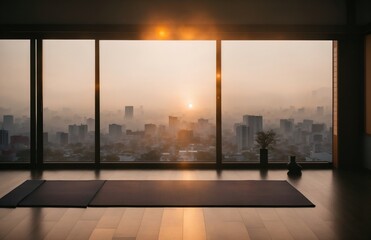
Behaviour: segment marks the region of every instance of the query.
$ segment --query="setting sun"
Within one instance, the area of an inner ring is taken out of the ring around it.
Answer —
[[[167,28],[163,27],[157,27],[156,31],[157,33],[157,37],[160,39],[164,39],[168,37],[169,36],[169,32]]]
[[[188,106],[189,109],[192,109],[193,108],[193,104],[191,103],[189,103]]]

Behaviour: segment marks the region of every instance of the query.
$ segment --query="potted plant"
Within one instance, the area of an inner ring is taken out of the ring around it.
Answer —
[[[260,149],[260,165],[263,167],[267,167],[268,163],[268,147],[275,144],[277,141],[277,134],[273,130],[270,130],[266,131],[261,131],[256,134],[256,136],[255,140],[257,144]]]

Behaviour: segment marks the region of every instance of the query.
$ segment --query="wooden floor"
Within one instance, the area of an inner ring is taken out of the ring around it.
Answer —
[[[287,180],[315,204],[316,208],[85,208],[32,208],[0,209],[0,239],[48,239],[52,240],[65,239],[114,239],[118,240],[149,239],[189,240],[206,239],[236,240],[241,239],[281,239],[285,240],[296,239],[371,239],[371,175],[366,173],[332,170],[305,170],[301,179],[288,179],[285,170],[271,170],[264,172],[257,170],[226,170],[219,173],[212,170],[104,170],[98,171],[90,170],[47,171],[37,174],[32,174],[28,171],[0,171],[0,196],[2,196],[27,179],[71,180],[82,179],[99,179],[174,180],[254,180],[258,179],[281,180]]]

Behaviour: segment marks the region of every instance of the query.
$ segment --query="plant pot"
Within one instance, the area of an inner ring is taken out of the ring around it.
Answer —
[[[267,167],[268,165],[268,149],[260,149],[260,163],[261,167]]]

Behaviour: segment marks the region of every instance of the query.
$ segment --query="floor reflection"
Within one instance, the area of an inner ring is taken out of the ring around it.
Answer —
[[[30,232],[30,238],[28,239],[43,239],[43,224],[42,217],[43,209],[41,208],[32,208],[31,211],[31,221],[29,221],[31,231]]]

